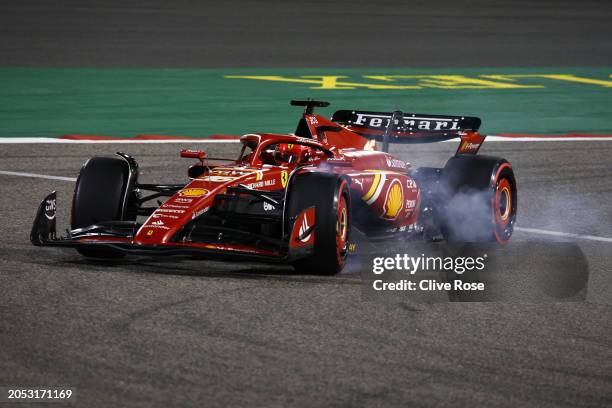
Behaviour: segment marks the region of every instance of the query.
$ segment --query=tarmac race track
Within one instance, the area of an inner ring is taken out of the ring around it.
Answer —
[[[524,281],[546,269],[554,283],[556,270],[582,270],[582,291],[569,299],[587,302],[547,302],[551,297],[512,298],[514,302],[459,303],[441,299],[429,304],[406,299],[390,302],[366,300],[359,275],[350,271],[335,277],[300,276],[285,267],[186,260],[130,258],[118,263],[95,263],[83,259],[74,251],[32,247],[28,235],[36,208],[47,192],[58,190],[58,226],[67,225],[73,182],[1,174],[0,215],[0,385],[72,386],[79,406],[391,406],[612,406],[612,177],[612,141],[485,143],[482,153],[504,156],[513,164],[519,183],[519,226],[540,232],[517,231],[494,268],[507,282]],[[507,2],[438,0],[425,2],[314,1],[299,3],[278,1],[206,2],[155,0],[140,4],[94,0],[29,1],[5,0],[0,5],[0,64],[4,67],[175,67],[179,68],[258,67],[547,67],[612,65],[612,8],[606,1],[519,1]],[[182,145],[2,144],[0,170],[76,178],[80,166],[89,156],[124,151],[138,158],[145,182],[181,182],[189,163],[177,156]],[[441,165],[455,151],[455,143],[393,148],[414,165]],[[236,144],[205,146],[212,155],[236,154]],[[571,239],[545,234],[541,231],[571,232],[582,236]],[[386,249],[393,254],[411,247],[400,242]],[[14,120],[39,120],[28,111]]]
[[[557,240],[581,252],[589,264],[585,303],[465,303],[404,301],[389,303],[363,300],[359,275],[348,272],[335,277],[296,275],[290,268],[187,260],[131,258],[118,263],[96,263],[84,260],[74,251],[32,247],[27,236],[37,205],[48,191],[58,190],[58,226],[67,225],[73,182],[69,181],[0,175],[3,231],[0,248],[0,384],[63,385],[74,387],[79,405],[93,406],[132,405],[266,406],[365,405],[401,404],[455,406],[612,406],[612,309],[611,242],[563,238],[517,231],[507,250],[511,270],[503,271],[508,276],[537,273],[537,266],[553,262],[546,248]],[[505,156],[514,166],[519,182],[519,226],[612,238],[612,142],[486,142],[482,153]],[[1,170],[76,178],[80,166],[90,155],[125,151],[135,156],[142,167],[144,182],[181,182],[189,163],[177,156],[180,147],[198,147],[172,144],[124,145],[50,144],[46,145],[3,145]],[[455,149],[455,143],[393,148],[400,156],[416,164],[442,165]],[[210,154],[234,157],[238,146],[234,144],[205,145]],[[524,255],[525,245],[540,249]],[[393,251],[408,247],[401,241]]]

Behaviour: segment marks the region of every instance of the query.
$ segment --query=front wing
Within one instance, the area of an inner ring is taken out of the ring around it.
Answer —
[[[52,246],[57,247],[91,249],[96,248],[107,249],[126,254],[146,256],[194,256],[209,259],[240,261],[254,261],[270,263],[288,263],[308,255],[311,248],[302,246],[295,248],[278,241],[277,248],[259,248],[255,246],[192,242],[172,242],[156,245],[144,245],[131,243],[131,239],[138,227],[137,223],[128,221],[106,222],[75,230],[67,231],[67,235],[59,238],[56,231],[56,192],[54,191],[45,198],[39,206],[32,228],[30,239],[35,246]],[[246,238],[250,237],[248,232],[242,232]]]

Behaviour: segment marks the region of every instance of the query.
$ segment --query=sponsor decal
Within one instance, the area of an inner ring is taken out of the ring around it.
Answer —
[[[188,198],[178,197],[174,199],[174,202],[181,203],[190,203],[194,200],[190,198]]]
[[[158,220],[153,222],[152,221],[152,225],[162,226],[165,225],[163,221],[162,220]]]
[[[153,229],[149,229],[146,233],[146,237],[150,237],[154,234],[154,230]]]
[[[315,238],[315,231],[316,218],[315,207],[313,206],[301,212],[295,221],[292,231],[290,241],[290,247],[299,247],[314,244]]]
[[[234,180],[234,179],[238,177],[232,176],[221,176],[212,175],[208,176],[205,176],[206,180],[213,182],[225,182]]]
[[[288,179],[288,175],[287,171],[283,170],[281,173],[280,177],[282,186],[283,188],[286,186]]]
[[[166,214],[154,214],[153,217],[155,218],[160,217],[158,218],[175,219],[179,219],[180,217],[178,216]]]
[[[45,205],[44,214],[47,219],[51,220],[55,219],[56,215],[56,199],[49,199],[51,200],[46,200]]]
[[[354,182],[360,186],[361,190],[363,190],[363,180],[361,179],[356,178],[352,180],[354,181]]]
[[[310,227],[307,217],[307,213],[305,213],[298,233],[298,237],[303,235]],[[312,230],[310,233],[301,239],[299,240],[302,242],[307,242],[312,234]]]
[[[164,225],[159,225],[151,224],[146,227],[151,228],[167,230],[170,230],[170,228]]]
[[[269,203],[264,201],[263,204],[263,209],[266,211],[272,211],[276,209],[277,208],[273,205]]]
[[[161,208],[189,208],[189,206],[188,205],[170,204],[165,204],[160,207]]]
[[[409,209],[413,209],[416,205],[416,200],[407,200],[406,203],[406,208]]]
[[[250,189],[255,189],[263,187],[272,186],[276,184],[276,180],[274,179],[268,179],[268,180],[256,182],[255,183],[245,184],[244,186]]]
[[[209,191],[205,189],[201,188],[189,188],[179,191],[179,195],[186,197],[200,197],[205,195],[209,193]]]
[[[309,116],[308,118],[309,122],[313,125],[317,125],[318,123],[318,121],[316,117],[314,116]]]
[[[210,172],[208,176],[204,176],[208,181],[217,182],[225,182],[234,180],[242,176],[247,175],[255,174],[256,180],[261,180],[263,177],[263,170],[245,169],[219,168],[217,168]]]
[[[406,164],[404,161],[397,159],[387,157],[386,160],[387,166],[389,167],[405,169],[406,168]]]
[[[185,209],[191,207],[187,205],[169,204],[163,204],[162,208],[170,208]]]
[[[415,228],[416,223],[412,223],[414,224],[403,225],[405,226],[400,226],[399,228],[395,227],[391,228],[385,230],[385,232],[393,233],[398,232],[412,232],[416,230],[416,226]]]
[[[192,219],[194,219],[207,212],[210,208],[211,207],[205,207],[205,208],[198,211],[195,211],[192,215]]]
[[[185,212],[185,210],[171,209],[164,208],[160,208],[156,210],[156,213],[172,213],[181,214]]]
[[[408,178],[406,182],[406,184],[407,188],[413,190],[417,188],[417,186],[416,182],[412,179]]]
[[[301,143],[313,143],[313,139],[301,137],[297,137],[296,140]],[[316,118],[312,117],[315,119],[315,124],[319,122],[316,122]]]
[[[480,144],[468,142],[462,142],[460,147],[460,151],[463,153],[470,153],[475,152],[479,149],[480,145]]]
[[[391,182],[391,185],[387,191],[387,195],[385,201],[383,218],[390,219],[395,219],[398,215],[403,206],[403,193],[402,184],[396,179]]]

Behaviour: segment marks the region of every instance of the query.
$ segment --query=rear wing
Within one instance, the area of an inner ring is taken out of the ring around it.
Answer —
[[[457,153],[476,154],[484,138],[477,132],[481,124],[481,119],[476,117],[403,113],[399,111],[391,112],[358,111],[348,110],[339,110],[333,114],[332,121],[340,124],[349,130],[369,139],[383,142],[383,151],[388,151],[388,143],[422,143],[437,142],[461,137],[462,141]]]

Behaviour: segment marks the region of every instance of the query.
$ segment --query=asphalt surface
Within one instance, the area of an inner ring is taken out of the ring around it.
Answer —
[[[350,271],[337,277],[298,276],[286,267],[183,260],[148,260],[140,258],[101,264],[84,260],[73,251],[32,247],[27,238],[38,202],[51,190],[58,190],[59,225],[67,225],[72,182],[1,175],[0,284],[0,385],[74,386],[78,405],[95,406],[355,406],[407,405],[426,406],[612,406],[612,252],[610,243],[516,232],[499,267],[504,276],[520,281],[560,263],[580,259],[585,285],[577,296],[561,299],[538,296],[497,303],[459,303],[440,298],[429,304],[408,299],[386,303],[366,299],[358,274]],[[0,3],[0,62],[1,66],[120,67],[382,67],[593,66],[612,65],[612,5],[605,1],[515,1],[496,4],[484,1],[372,2],[358,1],[297,3],[281,1],[176,2],[42,1],[5,0]],[[610,142],[489,143],[482,152],[504,156],[513,163],[519,182],[519,226],[612,238],[612,175]],[[179,158],[177,145],[1,145],[0,170],[75,177],[83,161],[91,155],[125,151],[138,157],[145,181],[180,182],[188,164]],[[449,143],[396,150],[415,164],[441,165],[454,149]],[[208,146],[211,153],[225,154],[237,146]],[[406,248],[402,242],[387,250]]]
[[[153,0],[147,2],[96,0],[62,0],[51,2],[43,0],[3,0],[0,4],[0,61],[3,66],[117,67],[390,67],[585,66],[612,65],[612,3],[600,0],[488,1],[484,0],[466,1],[439,0],[410,2],[351,0],[335,1],[315,0],[299,3],[279,0],[210,2],[182,0],[176,1]]]
[[[553,263],[560,244],[583,255],[588,263],[588,281],[582,293],[586,302],[561,303],[542,298],[506,303],[450,303],[447,298],[424,304],[409,298],[389,303],[366,300],[358,274],[348,272],[335,277],[296,275],[290,268],[189,260],[149,260],[137,257],[116,263],[95,263],[82,259],[75,251],[31,247],[27,236],[38,202],[50,190],[58,190],[58,227],[67,224],[73,182],[1,175],[3,231],[0,237],[0,384],[65,385],[75,387],[79,405],[322,406],[372,405],[465,406],[610,406],[612,402],[612,292],[611,243],[553,238],[517,232],[506,250],[511,267],[504,275],[521,279]],[[503,155],[515,165],[520,191],[519,226],[612,237],[612,168],[608,159],[612,151],[611,142],[536,142],[532,143],[489,143],[481,153]],[[74,177],[86,157],[123,150],[139,159],[145,182],[181,182],[189,163],[177,156],[181,145],[3,145],[2,170]],[[442,165],[455,146],[445,143],[394,149],[416,165]],[[238,145],[207,145],[210,154],[234,156]],[[401,241],[392,250],[408,247]]]

